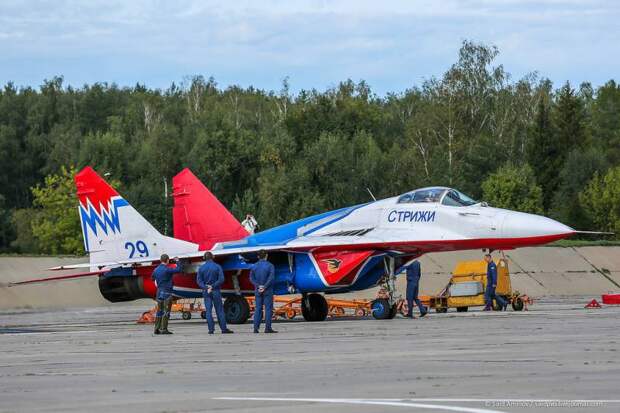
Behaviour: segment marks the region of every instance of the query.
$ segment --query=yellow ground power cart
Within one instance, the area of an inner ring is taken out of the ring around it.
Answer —
[[[444,313],[448,311],[448,308],[456,308],[458,312],[463,312],[467,311],[469,307],[481,306],[485,305],[486,274],[487,264],[484,260],[480,261],[464,261],[457,263],[450,280],[447,286],[436,296],[430,296],[430,307],[435,309],[439,313]],[[502,259],[496,260],[498,279],[496,290],[496,294],[501,296],[510,302],[515,311],[522,311],[524,307],[524,303],[519,292],[512,290],[507,259]],[[501,311],[502,309],[494,300],[492,308],[496,311]]]

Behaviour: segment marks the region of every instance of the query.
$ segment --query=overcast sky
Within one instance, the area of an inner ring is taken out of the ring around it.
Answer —
[[[574,85],[587,80],[598,86],[612,78],[618,80],[620,71],[620,0],[576,0],[520,1],[513,0],[345,1],[182,1],[95,0],[83,1],[26,1],[0,0],[0,84],[12,80],[18,85],[39,86],[45,78],[63,74],[67,83],[74,85],[103,81],[132,86],[138,81],[150,87],[165,88],[189,75],[213,76],[222,87],[232,84],[278,90],[284,77],[288,76],[293,90],[330,87],[345,79],[366,80],[376,93],[397,92],[419,84],[425,79],[442,74],[457,58],[458,47],[465,38],[498,46],[501,52],[499,60],[516,79],[533,70],[559,84],[569,79]]]

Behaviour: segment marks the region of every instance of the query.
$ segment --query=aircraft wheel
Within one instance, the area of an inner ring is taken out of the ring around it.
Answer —
[[[371,304],[371,310],[372,314],[375,319],[389,319],[392,309],[389,304],[389,300],[380,298],[372,301]]]
[[[468,307],[457,307],[457,312],[466,312],[468,311]]]
[[[323,295],[315,293],[305,295],[302,299],[302,303],[301,307],[303,316],[306,321],[324,321],[327,317],[329,308],[326,300]]]
[[[185,320],[190,320],[192,316],[193,315],[189,312],[186,311],[182,312],[182,319]]]
[[[523,301],[519,296],[512,301],[512,307],[514,311],[522,311],[524,308],[524,303]]]
[[[438,307],[435,309],[437,313],[447,313],[448,309],[447,307]]]
[[[206,319],[206,311],[202,310],[204,311],[201,311],[200,316],[202,319]]]
[[[250,308],[249,304],[246,299],[242,296],[235,296],[226,297],[224,304],[224,310],[226,318],[227,323],[232,324],[243,324],[249,319],[250,315]]]

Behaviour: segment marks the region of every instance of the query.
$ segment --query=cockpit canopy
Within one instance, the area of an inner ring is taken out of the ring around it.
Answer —
[[[473,205],[479,203],[457,190],[445,187],[429,187],[415,190],[404,194],[399,197],[397,203],[440,203],[443,205],[460,207]]]

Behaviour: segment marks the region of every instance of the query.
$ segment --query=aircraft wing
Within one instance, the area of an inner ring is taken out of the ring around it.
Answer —
[[[71,279],[79,278],[97,275],[108,272],[104,270],[97,271],[87,272],[54,277],[41,278],[24,281],[18,282],[13,282],[8,284],[9,287],[29,284],[45,282],[50,281],[55,281]]]
[[[215,257],[221,257],[230,255],[255,253],[261,250],[270,251],[306,251],[321,247],[344,246],[355,248],[356,244],[381,243],[381,239],[373,239],[365,237],[358,237],[358,239],[351,239],[354,237],[338,237],[316,236],[314,237],[305,237],[285,244],[269,245],[256,245],[228,247],[224,245],[216,245],[211,251]],[[64,265],[50,268],[50,270],[65,270],[87,268],[95,267],[100,269],[133,266],[152,265],[159,262],[159,258],[151,257],[138,258],[98,263],[87,263]],[[190,259],[202,258],[205,251],[197,251],[197,252],[178,254],[170,254],[171,258],[186,259]]]
[[[98,263],[85,263],[65,265],[49,268],[49,270],[57,271],[95,267],[101,270],[105,268],[112,269],[110,268],[148,265],[152,265],[160,262],[159,258],[141,258],[113,261]],[[270,246],[252,246],[236,248],[222,249],[215,249],[211,250],[214,256],[224,256],[237,254],[254,253],[263,250],[269,251],[289,249],[292,249],[286,245],[274,245]],[[198,252],[179,254],[171,254],[171,258],[176,259],[187,259],[202,258],[206,251],[196,251]]]
[[[243,245],[242,242],[229,242],[217,244],[210,250],[215,257],[221,257],[240,254],[250,254],[255,253],[261,250],[270,251],[308,251],[317,249],[318,248],[335,247],[356,249],[356,247],[362,248],[366,248],[369,244],[375,247],[386,242],[379,237],[327,236],[312,236],[310,237],[302,237],[294,239],[286,243],[270,245]],[[49,270],[65,270],[87,268],[94,267],[100,269],[109,268],[139,266],[147,266],[159,263],[159,257],[143,257],[131,259],[96,263],[87,263],[64,265],[51,268]],[[198,251],[190,253],[178,254],[170,253],[171,258],[186,259],[198,259],[203,257],[205,251]]]

